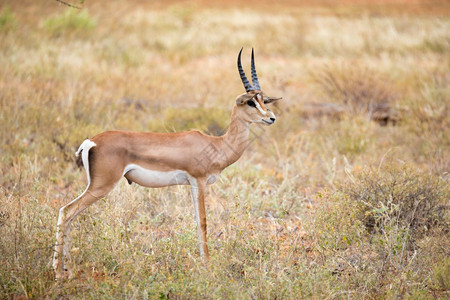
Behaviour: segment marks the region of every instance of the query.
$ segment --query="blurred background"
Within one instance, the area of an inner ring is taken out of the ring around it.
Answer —
[[[102,0],[66,1],[79,9],[54,1],[2,1],[0,8],[0,298],[51,298],[60,296],[78,298],[286,298],[319,297],[331,298],[448,297],[450,272],[448,228],[448,207],[450,63],[450,5],[448,1],[403,0],[277,1],[146,1]],[[253,129],[257,137],[240,161],[224,171],[219,181],[210,188],[207,204],[209,245],[213,252],[209,270],[201,265],[197,251],[195,221],[187,187],[148,189],[121,182],[111,194],[78,217],[73,227],[76,279],[55,287],[50,266],[58,209],[85,190],[85,171],[76,167],[73,154],[84,139],[109,129],[168,132],[198,129],[217,136],[225,133],[236,96],[244,92],[236,66],[237,53],[243,47],[243,67],[249,75],[251,47],[254,51],[260,84],[267,95],[284,97],[273,108],[278,122],[264,130]]]

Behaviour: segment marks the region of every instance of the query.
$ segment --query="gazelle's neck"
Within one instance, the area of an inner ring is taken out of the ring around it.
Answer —
[[[230,161],[226,164],[228,165],[232,164],[240,158],[245,150],[249,144],[250,127],[251,123],[240,116],[237,110],[233,109],[230,123],[229,127],[227,131],[221,138],[223,142],[224,151],[227,152],[227,156]]]

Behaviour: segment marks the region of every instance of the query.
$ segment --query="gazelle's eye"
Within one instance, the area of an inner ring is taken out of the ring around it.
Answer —
[[[256,103],[255,105],[254,101],[251,101],[251,100],[247,102],[248,105],[252,107],[256,107]]]

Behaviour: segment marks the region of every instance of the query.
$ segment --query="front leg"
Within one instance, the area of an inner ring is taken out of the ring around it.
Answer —
[[[206,260],[209,260],[209,254],[206,235],[207,231],[206,218],[205,204],[205,200],[206,178],[190,178],[191,192],[193,200],[198,230],[199,242],[200,255],[206,258]]]

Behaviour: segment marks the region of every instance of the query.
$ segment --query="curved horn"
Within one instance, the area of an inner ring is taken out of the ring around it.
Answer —
[[[261,90],[258,79],[255,67],[254,58],[254,51],[252,47],[251,65],[251,71],[253,86],[256,90]]]
[[[243,84],[246,91],[247,92],[254,90],[253,86],[251,85],[246,76],[241,64],[241,55],[243,48],[241,48],[241,49],[238,56],[237,64],[239,73]]]

